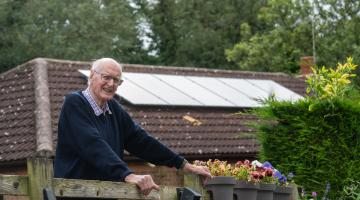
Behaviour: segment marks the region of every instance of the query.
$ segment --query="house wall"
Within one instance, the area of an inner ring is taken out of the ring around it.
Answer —
[[[8,166],[0,167],[0,174],[11,175],[27,175],[26,164],[18,166]]]
[[[176,169],[177,168],[172,168],[161,166],[154,166],[152,167],[143,163],[129,163],[129,167],[134,170],[136,174],[151,174],[156,184],[161,185],[178,186],[182,186],[184,181],[183,176],[183,172]]]

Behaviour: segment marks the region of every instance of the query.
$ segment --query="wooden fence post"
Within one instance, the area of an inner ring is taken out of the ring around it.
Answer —
[[[184,187],[188,187],[192,189],[202,195],[202,198],[200,199],[206,200],[210,200],[209,194],[207,192],[203,186],[202,180],[200,176],[195,174],[185,173],[184,174]]]
[[[292,183],[291,185],[290,183],[290,187],[292,187],[292,188],[291,198],[289,199],[294,200],[298,200],[299,198],[298,190],[298,186],[297,185]]]
[[[30,200],[43,200],[43,189],[47,187],[48,187],[52,188],[53,170],[53,164],[51,159],[47,158],[40,158],[34,157],[36,158],[29,158],[27,161],[27,168],[29,183],[28,185],[29,189],[29,194]]]

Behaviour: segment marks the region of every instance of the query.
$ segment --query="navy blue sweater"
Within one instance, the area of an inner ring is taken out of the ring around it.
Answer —
[[[66,96],[59,118],[58,131],[58,141],[54,166],[54,176],[60,178],[117,181],[124,181],[125,177],[133,172],[123,160],[123,153],[124,149],[136,156],[153,164],[179,168],[184,158],[175,153],[152,137],[131,119],[127,112],[123,110],[119,103],[114,100],[108,101],[109,107],[112,113],[101,114],[97,117],[89,103],[80,91]]]

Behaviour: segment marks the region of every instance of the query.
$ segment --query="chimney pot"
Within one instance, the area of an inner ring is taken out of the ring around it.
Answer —
[[[306,76],[312,74],[311,67],[313,67],[315,65],[314,62],[314,57],[312,56],[304,56],[306,57],[301,57],[300,60],[300,72],[302,76]]]

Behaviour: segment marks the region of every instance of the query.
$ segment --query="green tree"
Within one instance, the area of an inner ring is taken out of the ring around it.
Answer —
[[[238,1],[228,0],[221,1],[213,0],[160,0],[154,3],[145,3],[148,2],[139,0],[138,3],[145,13],[152,32],[149,36],[152,40],[150,51],[155,51],[158,59],[156,64],[183,66],[191,66],[221,68],[233,68],[235,64],[227,62],[225,55],[224,56],[225,49],[230,48],[234,43],[240,39],[239,28],[241,23],[246,22],[251,24],[254,32],[262,28],[258,22],[256,15],[259,10],[266,2],[265,0],[252,1],[242,0]]]
[[[242,39],[235,45],[226,51],[227,59],[232,62],[236,63],[239,69],[258,71],[279,71],[291,73],[297,72],[299,64],[298,63],[301,56],[313,55],[312,38],[315,42],[316,56],[317,65],[336,66],[337,60],[343,60],[350,56],[354,57],[354,62],[358,64],[358,59],[360,51],[359,47],[360,37],[358,33],[360,28],[360,17],[358,14],[360,11],[360,1],[344,0],[333,1],[331,0],[270,0],[267,6],[262,9],[258,16],[265,25],[264,31],[255,33],[249,29],[247,24],[243,24],[241,30]],[[312,36],[312,30],[314,30],[314,39]]]
[[[8,1],[2,0],[0,8],[0,69],[5,70],[8,68],[13,67],[35,57],[47,57],[63,59],[84,60],[89,60],[105,56],[113,57],[118,59],[122,62],[140,62],[146,54],[141,48],[142,44],[138,36],[136,17],[133,13],[133,9],[129,6],[127,0],[111,1],[100,0],[96,1],[73,1],[67,0],[61,1],[21,0]]]
[[[355,63],[359,63],[360,49],[360,33],[359,35],[360,27],[360,1],[346,0],[333,1],[327,0],[316,0],[314,3],[315,10],[318,10],[318,14],[316,14],[316,28],[318,33],[316,36],[318,60],[318,65],[327,65],[336,66],[338,60],[345,60],[349,56],[353,57]]]
[[[241,31],[242,39],[232,48],[226,51],[226,53],[228,60],[237,63],[239,69],[255,71],[271,71],[296,72],[298,68],[298,61],[300,56],[312,54],[311,31],[311,11],[309,3],[305,1],[271,0],[266,7],[262,8],[259,14],[259,19],[266,25],[263,31],[254,34],[246,23],[241,25]]]

